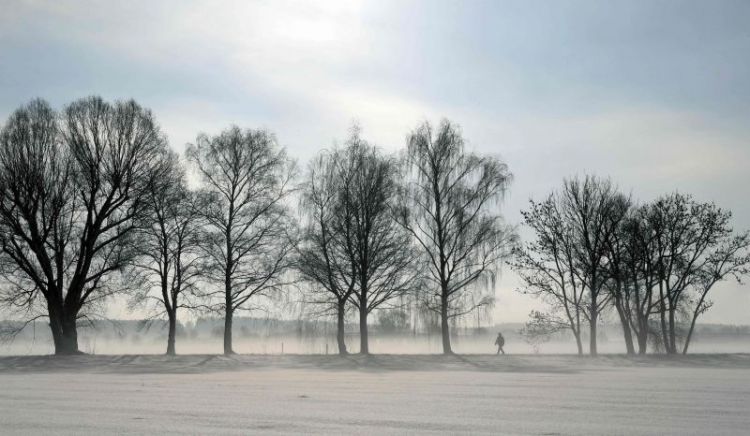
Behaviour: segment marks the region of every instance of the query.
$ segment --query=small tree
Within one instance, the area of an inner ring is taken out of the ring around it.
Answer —
[[[546,313],[538,311],[532,311],[529,315],[530,320],[526,322],[523,328],[519,330],[519,335],[533,348],[535,353],[538,353],[540,345],[549,341],[557,333],[571,328],[569,321],[564,320],[554,313]],[[578,354],[582,355],[582,348],[580,340],[577,340],[578,348]]]
[[[531,200],[528,211],[522,211],[523,223],[533,231],[534,239],[523,246],[517,247],[509,264],[520,277],[522,283],[519,292],[540,298],[551,307],[547,312],[533,311],[526,330],[531,336],[548,336],[560,330],[564,327],[570,330],[576,342],[578,354],[583,354],[583,346],[581,336],[582,320],[585,320],[584,303],[586,287],[577,270],[574,230],[565,219],[560,209],[561,204],[554,195],[550,195],[545,201],[538,203]]]
[[[731,278],[735,279],[738,283],[742,283],[742,279],[750,273],[750,231],[737,235],[725,234],[717,243],[705,260],[693,283],[694,291],[694,301],[690,317],[690,326],[682,349],[683,355],[687,353],[694,330],[697,318],[713,304],[707,299],[708,294],[716,283]]]
[[[427,259],[430,288],[422,294],[425,305],[440,315],[443,353],[452,354],[450,338],[450,320],[468,313],[494,301],[494,282],[500,261],[508,255],[516,237],[514,231],[504,223],[496,207],[510,183],[511,176],[505,164],[496,159],[467,152],[459,129],[445,119],[436,130],[427,122],[409,134],[406,165],[412,177],[404,193],[404,199],[398,213],[398,220],[418,243]]]
[[[289,254],[293,247],[292,223],[286,201],[293,189],[291,184],[295,174],[295,165],[277,144],[273,135],[263,130],[242,130],[234,125],[216,136],[199,135],[195,144],[190,145],[187,151],[188,158],[196,165],[210,199],[203,213],[210,229],[203,249],[211,264],[207,277],[222,285],[220,309],[225,314],[224,339],[224,354],[233,354],[232,337],[232,320],[236,311],[250,308],[250,300],[263,296],[271,296],[281,289],[285,273],[291,264]]]

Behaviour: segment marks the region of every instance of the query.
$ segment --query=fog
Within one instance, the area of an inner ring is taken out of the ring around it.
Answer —
[[[166,330],[160,325],[153,325],[149,328],[136,327],[134,322],[102,322],[96,329],[84,328],[79,335],[80,351],[89,354],[111,355],[128,354],[164,354],[166,345]],[[522,324],[503,324],[483,329],[478,332],[474,330],[459,330],[452,335],[455,351],[460,354],[495,354],[497,349],[494,343],[497,332],[502,332],[506,339],[504,350],[507,354],[576,354],[575,342],[566,331],[559,333],[546,342],[531,344],[519,332]],[[335,331],[325,332],[327,325],[323,324],[320,331],[306,331],[290,333],[274,333],[267,325],[259,330],[267,333],[253,333],[246,328],[238,328],[234,338],[235,350],[238,354],[280,355],[285,354],[337,354]],[[690,353],[750,353],[750,326],[700,325],[690,349]],[[374,354],[442,354],[440,333],[385,333],[379,332],[370,334],[370,352]],[[0,344],[0,355],[41,355],[54,353],[54,346],[44,324],[38,323],[27,328],[12,341]],[[223,353],[221,332],[218,327],[208,332],[188,326],[177,337],[176,349],[178,354],[219,354]],[[600,352],[606,354],[625,354],[625,345],[617,326],[607,326],[598,336]],[[359,353],[359,334],[349,333],[346,339],[348,352]],[[216,319],[211,322],[217,326],[221,320]]]

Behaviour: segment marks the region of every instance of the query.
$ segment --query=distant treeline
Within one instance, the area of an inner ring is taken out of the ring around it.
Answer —
[[[346,355],[346,323],[356,318],[361,353],[368,353],[369,315],[376,314],[379,329],[439,330],[444,353],[452,353],[451,336],[458,328],[487,320],[495,302],[494,283],[501,264],[509,260],[525,281],[524,291],[539,295],[552,305],[549,313],[534,312],[526,336],[539,338],[562,328],[571,328],[581,349],[581,324],[589,322],[592,355],[596,353],[596,328],[603,313],[615,307],[625,329],[634,331],[642,353],[641,339],[651,337],[653,317],[659,318],[663,348],[674,353],[686,319],[691,326],[684,340],[685,353],[696,318],[711,306],[706,294],[718,280],[746,275],[748,236],[731,232],[728,213],[677,194],[645,207],[635,207],[606,181],[593,178],[567,180],[562,194],[532,205],[524,220],[536,233],[537,241],[521,247],[515,228],[505,223],[498,207],[513,178],[502,160],[468,151],[459,127],[449,121],[421,124],[408,134],[404,148],[391,154],[367,142],[356,125],[343,144],[320,151],[302,171],[270,131],[232,126],[212,134],[199,133],[182,157],[172,151],[152,112],[132,100],[109,103],[96,96],[75,101],[56,111],[44,100],[34,100],[13,112],[0,131],[0,307],[25,323],[46,319],[57,354],[79,354],[78,327],[97,322],[116,296],[124,297],[134,310],[167,323],[167,354],[175,354],[180,315],[221,316],[224,353],[233,354],[233,327],[240,314],[280,312],[282,318],[309,317],[335,320],[338,350]],[[23,323],[5,329],[10,336],[23,330]],[[625,333],[629,352],[634,352],[631,334]]]

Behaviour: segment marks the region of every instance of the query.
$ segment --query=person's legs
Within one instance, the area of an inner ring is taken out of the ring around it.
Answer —
[[[499,347],[499,351],[501,351],[504,356],[505,353],[503,347]]]

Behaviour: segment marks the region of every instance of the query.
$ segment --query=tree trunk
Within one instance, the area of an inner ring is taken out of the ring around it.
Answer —
[[[168,312],[168,331],[167,350],[166,354],[173,357],[176,353],[175,347],[176,325],[176,315],[172,312]]]
[[[368,315],[366,307],[362,306],[360,309],[360,354],[366,355],[369,354],[369,345],[368,334],[367,317]]]
[[[227,355],[235,354],[233,349],[232,338],[232,326],[234,306],[232,286],[232,272],[234,268],[232,237],[231,232],[234,214],[234,202],[232,201],[229,206],[228,222],[225,231],[225,238],[227,258],[224,267],[225,303],[224,349],[224,354]]]
[[[701,294],[701,297],[698,302],[693,313],[690,327],[686,337],[682,352],[683,356],[687,354],[689,346],[697,319],[700,314],[700,310],[708,291],[706,291]]]
[[[632,332],[628,318],[625,310],[622,306],[622,301],[617,299],[616,298],[615,305],[621,322],[626,348],[627,355],[631,355],[635,354],[635,350],[633,341]]]
[[[597,356],[598,353],[597,348],[597,324],[598,314],[595,309],[592,309],[590,315],[590,356]]]
[[[78,348],[77,334],[76,317],[74,316],[63,316],[60,322],[60,333],[57,341],[55,344],[55,355],[66,355],[81,354]]]
[[[233,310],[229,307],[227,307],[225,315],[224,338],[224,354],[227,355],[235,354],[233,349],[232,340],[232,330],[233,314]]]
[[[578,355],[580,356],[583,355],[583,347],[581,338],[581,334],[579,330],[578,331],[574,330],[573,332],[576,342]]]
[[[453,354],[450,337],[450,332],[448,312],[448,301],[446,297],[441,298],[441,332],[442,338],[443,354]]]
[[[668,331],[666,321],[666,311],[667,311],[664,294],[660,284],[660,299],[659,308],[660,320],[661,332],[662,340],[665,352],[669,353],[669,348]]]
[[[650,328],[648,320],[648,314],[647,314],[650,309],[646,309],[646,314],[643,313],[639,306],[637,317],[638,331],[637,329],[636,334],[638,345],[638,354],[645,355],[647,351],[647,345]]]
[[[649,330],[647,325],[645,326],[641,326],[641,330],[637,333],[638,349],[638,354],[645,355],[647,351],[647,345]]]
[[[675,315],[676,309],[673,304],[670,304],[669,313],[669,331],[667,352],[670,354],[676,354],[676,326]]]
[[[686,337],[682,352],[683,355],[686,355],[688,351],[689,346],[692,336],[697,316],[694,316],[692,321],[688,332]]]
[[[52,305],[48,304],[48,309],[49,325],[51,332],[55,349],[55,354],[63,354],[59,352],[62,351],[62,323],[61,318],[56,311]]]
[[[340,356],[348,354],[346,347],[345,338],[345,308],[346,300],[338,301],[337,310],[337,343]]]
[[[70,315],[66,316],[64,312],[64,308],[57,306],[53,302],[48,302],[47,308],[48,310],[49,324],[52,334],[55,351],[55,355],[66,355],[81,354],[78,348],[76,319],[78,315]]]

